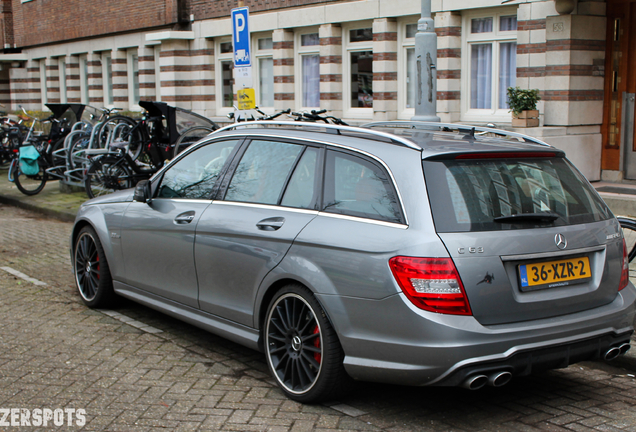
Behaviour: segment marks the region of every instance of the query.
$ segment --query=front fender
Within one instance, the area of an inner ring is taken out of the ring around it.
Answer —
[[[125,266],[123,261],[121,248],[120,229],[124,212],[130,203],[126,202],[103,205],[92,205],[82,206],[79,211],[76,218],[74,228],[71,237],[71,259],[74,252],[74,242],[83,226],[89,225],[96,231],[107,259],[112,278],[119,281],[123,281]]]

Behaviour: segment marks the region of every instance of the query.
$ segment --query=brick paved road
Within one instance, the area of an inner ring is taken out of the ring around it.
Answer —
[[[636,378],[629,371],[599,364],[579,365],[530,378],[513,380],[509,385],[500,389],[487,388],[476,392],[453,388],[411,388],[361,383],[355,392],[345,400],[317,406],[304,406],[285,399],[268,377],[262,355],[125,300],[113,316],[85,308],[74,291],[67,246],[71,224],[44,219],[27,212],[0,205],[0,267],[9,266],[49,285],[38,286],[0,270],[0,409],[73,408],[86,410],[86,426],[69,429],[124,431],[169,430],[299,431],[312,430],[473,431],[543,430],[548,431],[636,431]],[[0,431],[29,428],[5,427],[0,424]],[[149,333],[138,328],[145,325],[146,330],[162,332]]]

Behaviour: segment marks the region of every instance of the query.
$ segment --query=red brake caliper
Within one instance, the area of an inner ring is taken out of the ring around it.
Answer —
[[[97,255],[96,259],[97,267],[96,265],[97,269],[97,278],[98,280],[100,276],[99,275],[99,255]]]
[[[320,337],[316,337],[314,340],[313,345],[318,348],[320,348]],[[314,353],[314,358],[320,365],[321,361],[321,354],[319,353]],[[319,327],[316,325],[314,329],[313,334],[318,334],[319,332]]]

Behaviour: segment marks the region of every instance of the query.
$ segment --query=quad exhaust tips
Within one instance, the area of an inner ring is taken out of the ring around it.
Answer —
[[[513,375],[509,372],[505,371],[501,371],[485,375],[481,374],[469,376],[469,377],[465,379],[461,386],[467,389],[472,390],[477,390],[483,387],[487,384],[494,387],[500,387],[506,385],[511,379]]]
[[[606,351],[603,357],[604,360],[609,361],[613,360],[619,356],[625,354],[631,347],[629,343],[625,343],[618,346],[613,347]]]

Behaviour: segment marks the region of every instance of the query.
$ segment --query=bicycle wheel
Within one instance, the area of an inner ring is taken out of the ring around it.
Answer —
[[[106,156],[96,159],[90,166],[87,171],[84,179],[85,189],[89,198],[92,198],[132,187],[132,176],[130,168],[126,164],[125,160],[115,157]]]
[[[179,137],[174,146],[173,153],[173,158],[192,144],[196,142],[213,132],[213,129],[208,127],[202,126],[194,126],[184,131]]]
[[[109,118],[104,124],[100,133],[99,142],[100,147],[114,144],[120,148],[126,148],[131,158],[134,160],[138,158],[143,148],[143,135],[138,123],[132,118],[125,116],[118,115]]]
[[[90,137],[89,133],[84,135],[79,135],[74,138],[67,151],[66,158],[67,158],[66,162],[67,170],[70,171],[77,169],[88,163],[88,158],[86,154],[86,150],[88,147],[90,141]]]
[[[619,217],[618,220],[622,228],[625,241],[627,247],[629,262],[631,262],[636,256],[636,220],[634,219]]]
[[[20,164],[17,159],[13,166],[13,170],[12,177],[17,187],[23,194],[31,196],[31,195],[35,195],[42,191],[46,183],[48,177],[46,172],[42,165],[38,164],[39,168],[39,172],[34,175],[27,175],[21,172],[20,168]]]

